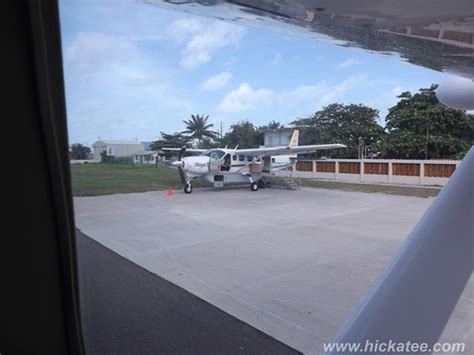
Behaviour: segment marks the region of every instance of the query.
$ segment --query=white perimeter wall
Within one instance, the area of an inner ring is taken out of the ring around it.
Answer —
[[[296,166],[291,173],[287,171],[277,171],[275,175],[286,175],[291,174],[292,177],[332,180],[336,181],[355,182],[404,184],[411,185],[439,185],[444,186],[449,178],[447,177],[433,177],[425,176],[425,164],[429,164],[454,165],[456,168],[460,163],[460,161],[452,160],[381,160],[377,159],[371,160],[345,159],[311,160],[299,159],[300,162],[311,162],[312,166],[312,171],[299,171]],[[401,175],[397,175],[393,174],[393,164],[397,163],[402,164],[415,164],[419,166],[419,176]],[[364,173],[364,163],[384,163],[388,164],[388,174],[382,175]],[[348,173],[340,173],[339,164],[342,163],[360,163],[360,174]],[[335,172],[318,172],[315,165],[319,162],[321,163],[330,162],[335,162]]]

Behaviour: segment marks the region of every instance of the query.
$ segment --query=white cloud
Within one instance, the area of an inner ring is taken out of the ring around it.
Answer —
[[[89,82],[92,88],[104,87],[109,85],[115,89],[122,85],[130,87],[154,86],[163,81],[160,67],[157,58],[149,55],[138,48],[134,40],[98,32],[79,32],[65,47],[64,51],[65,69],[65,75],[69,82],[74,78]]]
[[[227,112],[235,112],[246,111],[255,107],[264,105],[269,102],[272,98],[273,92],[270,90],[265,88],[257,90],[253,90],[248,83],[242,83],[239,88],[228,93],[222,100],[218,106],[219,110]]]
[[[290,102],[309,100],[318,100],[327,90],[327,86],[325,82],[321,82],[314,85],[301,85],[289,91],[280,92],[279,97],[280,101],[284,102],[292,101]]]
[[[230,113],[249,111],[257,111],[269,105],[281,108],[281,111],[292,111],[295,115],[308,114],[319,107],[344,99],[345,95],[357,88],[368,85],[367,75],[363,74],[359,74],[350,76],[338,84],[330,85],[323,81],[313,85],[301,85],[293,89],[285,91],[275,92],[266,88],[255,90],[247,83],[241,84],[239,88],[231,91],[223,98],[217,107],[218,110]]]
[[[339,63],[336,68],[337,70],[341,70],[346,69],[360,63],[360,61],[358,60],[353,59],[349,59]]]
[[[318,106],[324,105],[343,99],[345,94],[356,88],[367,84],[367,76],[364,74],[359,74],[350,76],[338,84],[333,85],[329,85],[324,81],[318,83],[314,85],[301,85],[292,90],[280,92],[274,96],[278,102],[286,104],[291,103],[295,105],[304,102],[310,102]]]
[[[364,74],[359,74],[350,76],[340,83],[328,88],[327,92],[319,100],[321,104],[328,104],[335,101],[341,99],[348,92],[358,87],[372,84],[370,82],[366,82],[368,76]]]
[[[127,41],[119,40],[114,37],[103,33],[87,32],[79,32],[74,39],[65,50],[65,57],[66,63],[74,69],[82,71],[96,71],[105,69],[115,63],[120,62],[128,62],[137,60],[140,55],[133,44]]]
[[[195,18],[182,18],[174,21],[168,26],[167,32],[171,39],[182,42],[186,40],[190,36],[203,30],[204,26],[201,21]]]
[[[234,25],[221,22],[205,22],[195,19],[180,19],[175,21],[169,26],[168,31],[171,37],[179,43],[186,42],[184,49],[183,48],[180,64],[184,69],[193,69],[198,66],[206,63],[210,61],[212,56],[216,50],[232,45],[237,45],[244,31],[241,27]]]
[[[200,88],[206,91],[214,91],[225,88],[228,84],[232,76],[233,75],[229,72],[223,72],[221,73],[211,77],[205,81],[201,83]]]
[[[65,79],[68,114],[69,132],[71,141],[92,143],[97,136],[112,138],[121,138],[144,137],[159,133],[159,129],[168,130],[164,124],[157,130],[156,125],[157,117],[183,117],[193,110],[196,104],[172,82],[168,78],[171,74],[167,71],[163,70],[154,52],[144,50],[136,40],[118,35],[95,32],[82,32],[74,35],[64,47]],[[172,122],[166,122],[169,128]]]

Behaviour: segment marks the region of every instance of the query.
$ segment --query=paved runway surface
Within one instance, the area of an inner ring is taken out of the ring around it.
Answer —
[[[77,236],[79,256],[81,307],[84,311],[83,319],[85,342],[87,354],[171,354],[242,354],[295,355],[299,353],[258,330],[231,316],[197,297],[127,260],[78,231]]]
[[[165,192],[156,192],[75,198],[76,225],[87,235],[144,268],[170,281],[290,346],[306,353],[317,354],[322,352],[322,344],[333,338],[374,281],[383,270],[433,199],[317,189],[305,189],[294,191],[267,189],[254,192],[239,188],[222,190],[197,189],[189,196],[178,190],[173,197],[168,197]],[[442,337],[443,341],[467,342],[472,351],[474,288],[471,279]]]

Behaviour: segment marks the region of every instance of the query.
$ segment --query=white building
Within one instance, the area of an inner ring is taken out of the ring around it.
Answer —
[[[100,139],[92,145],[93,149],[93,160],[101,160],[101,154],[105,151],[108,156],[121,157],[130,157],[134,154],[141,153],[145,151],[143,144],[139,142],[131,140],[106,140]]]
[[[284,146],[288,146],[290,141],[291,136],[294,128],[281,128],[279,129],[269,129],[264,132],[264,147]]]

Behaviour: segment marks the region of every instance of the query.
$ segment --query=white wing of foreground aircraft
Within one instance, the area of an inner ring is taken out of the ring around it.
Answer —
[[[238,0],[140,0],[145,3],[159,6],[167,9],[193,13],[243,25],[264,27],[320,41],[329,41],[339,45],[360,48],[385,55],[397,53],[402,59],[410,63],[450,74],[440,85],[437,91],[438,99],[446,105],[459,109],[474,110],[474,0]]]
[[[212,149],[208,150],[179,148],[162,148],[163,150],[174,151],[179,151],[179,157],[178,161],[173,162],[172,166],[177,167],[186,194],[191,193],[193,189],[191,183],[193,179],[199,177],[203,180],[214,184],[215,187],[222,187],[226,184],[231,183],[249,183],[251,191],[257,191],[259,187],[265,187],[262,179],[264,172],[270,172],[271,168],[271,159],[275,156],[282,156],[301,153],[311,153],[320,150],[325,150],[345,148],[344,144],[325,144],[323,145],[310,145],[244,149]],[[186,151],[193,152],[201,152],[199,156],[186,157],[182,158],[182,154]]]

